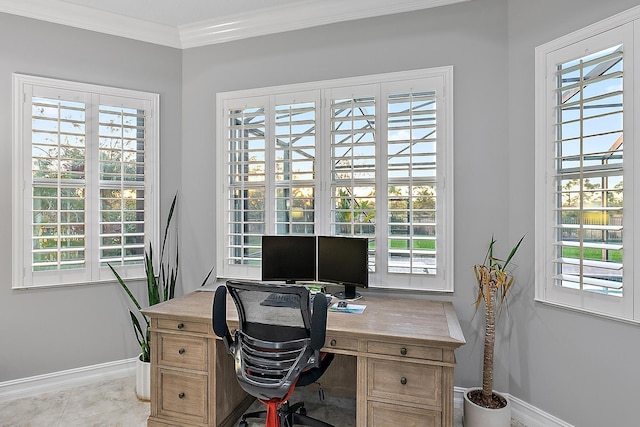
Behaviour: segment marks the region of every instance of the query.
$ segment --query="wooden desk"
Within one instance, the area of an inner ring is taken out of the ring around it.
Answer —
[[[326,350],[355,361],[357,427],[419,426],[424,427],[453,427],[453,386],[455,359],[454,350],[465,343],[452,303],[398,298],[382,298],[365,295],[359,303],[368,306],[362,315],[330,312],[328,316]],[[147,426],[231,426],[254,400],[241,390],[237,382],[232,358],[212,331],[211,320],[213,292],[195,292],[144,310],[151,319],[151,411]],[[231,329],[237,327],[237,315],[234,304],[229,300],[227,304],[227,319]]]

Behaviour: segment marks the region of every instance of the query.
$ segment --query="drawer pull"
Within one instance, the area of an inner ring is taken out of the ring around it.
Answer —
[[[403,347],[402,349],[401,347],[400,354],[404,356],[405,355],[407,355],[407,349]]]
[[[337,343],[335,339],[332,339],[330,342],[330,344],[333,348],[334,345],[335,347]]]
[[[400,382],[402,385],[406,385],[407,383],[407,379],[406,377],[402,377],[400,380]]]
[[[178,397],[180,398],[178,399],[183,399],[185,397],[185,393],[184,392],[180,392],[182,393],[179,393]]]
[[[177,326],[178,329],[182,330],[184,328],[184,324],[183,323],[179,323]]]
[[[179,354],[181,355],[185,353],[185,349],[184,348],[180,348],[178,351]]]

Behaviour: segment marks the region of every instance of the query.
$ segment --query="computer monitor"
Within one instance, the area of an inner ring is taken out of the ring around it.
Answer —
[[[356,287],[364,288],[368,287],[368,238],[362,238],[331,236],[318,236],[318,258],[317,275],[318,281],[344,285],[344,292],[339,292],[333,295],[341,299],[358,299],[361,295],[356,292]]]
[[[304,280],[313,281],[316,277],[316,236],[269,235],[264,235],[262,238],[262,280],[267,281],[284,281],[290,284]]]

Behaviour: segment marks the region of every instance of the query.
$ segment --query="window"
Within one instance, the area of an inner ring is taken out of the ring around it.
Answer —
[[[218,260],[222,277],[260,278],[261,235],[269,234],[356,236],[369,238],[370,286],[441,291],[453,291],[453,250],[452,67],[442,68],[233,92],[218,94],[218,140],[217,155],[219,215],[218,220]]]
[[[542,273],[537,277],[536,298],[541,301],[620,319],[640,321],[640,311],[635,309],[634,258],[635,227],[640,225],[638,211],[633,208],[634,168],[640,166],[640,159],[633,145],[634,129],[640,110],[634,110],[634,84],[638,73],[634,57],[640,43],[633,30],[640,8],[537,48],[536,75],[536,195],[536,247],[538,271]]]
[[[157,180],[158,125],[157,121],[158,95],[146,93],[14,74],[15,117],[14,132],[14,190],[13,281],[14,288],[41,286],[78,284],[114,279],[106,263],[116,266],[123,278],[144,277],[144,252],[146,241],[157,239],[156,220],[158,208],[157,191],[152,191]]]

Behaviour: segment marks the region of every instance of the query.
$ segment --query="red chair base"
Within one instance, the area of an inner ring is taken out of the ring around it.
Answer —
[[[279,401],[270,401],[264,402],[267,408],[266,423],[265,427],[281,427],[279,414],[278,409],[282,402],[278,400]]]

